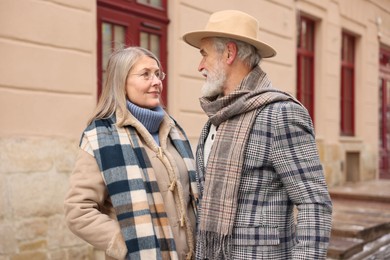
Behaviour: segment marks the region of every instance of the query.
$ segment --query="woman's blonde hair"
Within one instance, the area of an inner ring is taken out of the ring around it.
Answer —
[[[156,61],[161,72],[163,70],[160,62],[156,56],[150,51],[141,47],[127,47],[115,51],[110,55],[106,71],[106,78],[103,83],[102,92],[96,107],[91,118],[89,119],[88,124],[97,119],[102,119],[111,117],[117,111],[125,113],[127,109],[126,98],[126,89],[125,89],[127,77],[130,71],[138,60],[140,57],[145,56],[150,57]],[[124,122],[116,122],[120,125]]]

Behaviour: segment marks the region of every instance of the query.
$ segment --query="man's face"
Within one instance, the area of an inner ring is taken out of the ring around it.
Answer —
[[[199,65],[198,69],[206,79],[204,84],[202,88],[202,95],[205,97],[210,97],[218,95],[223,93],[223,86],[225,82],[227,77],[223,61],[223,57],[222,54],[217,52],[214,47],[211,39],[204,39],[201,43],[200,48],[200,52],[202,56],[202,59]]]

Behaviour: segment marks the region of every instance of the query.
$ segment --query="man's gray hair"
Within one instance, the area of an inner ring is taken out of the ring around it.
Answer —
[[[254,46],[239,40],[229,38],[219,37],[212,37],[213,42],[215,48],[217,52],[221,53],[225,50],[226,46],[227,43],[232,42],[236,44],[238,51],[237,55],[239,59],[240,59],[245,63],[251,68],[253,68],[257,65],[258,65],[261,60],[261,57],[257,50]]]

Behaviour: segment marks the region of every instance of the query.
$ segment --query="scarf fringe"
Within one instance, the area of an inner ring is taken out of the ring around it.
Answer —
[[[232,238],[232,236],[219,234],[215,232],[199,231],[198,236],[197,259],[219,260],[222,259],[232,259],[230,249]]]

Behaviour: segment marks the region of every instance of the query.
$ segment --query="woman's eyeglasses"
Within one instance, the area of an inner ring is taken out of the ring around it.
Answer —
[[[152,80],[154,76],[161,81],[165,79],[166,74],[163,72],[157,71],[153,73],[154,72],[149,71],[145,71],[145,72],[137,74],[128,74],[131,75],[136,75],[142,78],[146,81]]]

